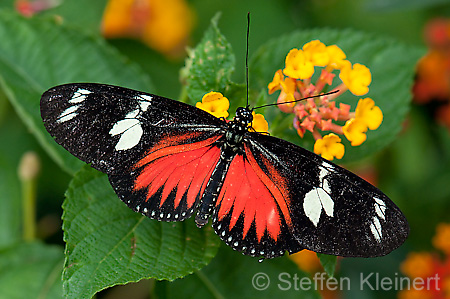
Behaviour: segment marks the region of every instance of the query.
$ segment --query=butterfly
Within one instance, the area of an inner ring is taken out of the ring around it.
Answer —
[[[409,232],[407,220],[398,207],[381,191],[356,175],[301,147],[269,135],[256,132],[251,129],[252,111],[249,107],[238,108],[234,119],[229,121],[184,103],[147,93],[116,86],[88,83],[74,83],[54,87],[43,93],[40,104],[42,119],[47,130],[57,142],[75,156],[107,175],[116,194],[131,209],[153,219],[161,221],[182,221],[194,215],[197,226],[202,228],[211,218],[213,229],[226,244],[246,255],[265,258],[272,258],[306,249],[321,253],[349,257],[373,257],[386,255],[404,242]]]

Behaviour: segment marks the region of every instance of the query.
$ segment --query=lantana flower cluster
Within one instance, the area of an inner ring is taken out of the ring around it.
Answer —
[[[327,46],[318,40],[313,40],[299,49],[294,48],[287,55],[285,61],[285,68],[276,71],[272,82],[268,84],[269,94],[281,90],[277,100],[279,109],[286,113],[293,113],[295,116],[293,124],[299,135],[302,139],[307,131],[311,132],[316,141],[314,147],[314,152],[329,160],[343,157],[345,149],[340,136],[344,135],[350,142],[352,146],[361,145],[367,138],[366,134],[368,130],[376,130],[380,125],[383,118],[382,111],[370,97],[360,99],[354,112],[350,111],[351,105],[343,103],[336,104],[336,99],[348,90],[356,96],[362,96],[368,93],[370,84],[372,80],[370,70],[364,65],[357,63],[353,64],[346,59],[346,54],[336,45]],[[331,89],[337,72],[342,83]],[[326,91],[335,92],[331,94],[313,98],[308,97],[320,95]],[[313,81],[313,75],[320,69],[321,74]],[[306,100],[298,101],[305,98]]]
[[[227,118],[229,115],[228,111],[229,107],[229,100],[220,93],[218,92],[209,92],[203,96],[202,101],[196,103],[196,107],[208,112],[215,116],[219,118]],[[268,132],[268,124],[263,115],[252,112],[253,116],[253,121],[250,125],[254,131],[259,132]]]
[[[398,299],[414,299],[418,298],[425,299],[445,299],[450,298],[450,224],[442,223],[437,226],[436,233],[432,241],[433,247],[442,252],[443,259],[437,252],[414,252],[410,253],[401,265],[401,272],[411,279],[415,283],[417,287],[405,288],[398,293]]]

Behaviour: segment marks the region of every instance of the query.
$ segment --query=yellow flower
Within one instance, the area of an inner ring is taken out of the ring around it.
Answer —
[[[326,46],[326,50],[328,54],[329,58],[328,66],[332,69],[341,69],[346,63],[346,54],[336,45]]]
[[[203,96],[202,101],[196,103],[196,107],[205,111],[206,111],[219,118],[222,117],[226,118],[229,114],[227,110],[229,109],[229,103],[228,99],[218,92],[209,92]]]
[[[344,67],[342,68],[339,76],[347,88],[354,94],[358,96],[363,95],[367,93],[369,89],[368,87],[372,81],[370,70],[365,66],[361,64],[355,63],[352,68],[351,63],[346,63]]]
[[[374,101],[370,98],[366,98],[364,99],[360,99],[356,108],[355,113],[355,118],[362,121],[370,130],[374,130],[378,128],[381,124],[383,119],[383,115],[381,109],[375,105]]]
[[[355,118],[351,118],[353,119],[348,120],[342,129],[344,134],[349,141],[350,141],[352,146],[358,146],[362,144],[366,139],[367,138],[366,134],[367,130],[367,127],[364,122],[359,119]]]
[[[321,155],[324,159],[331,160],[335,157],[339,159],[343,157],[345,150],[344,145],[340,143],[341,139],[334,133],[330,133],[321,139],[316,140],[314,147],[314,152],[319,155]]]
[[[436,233],[432,241],[434,247],[441,250],[443,252],[447,254],[447,255],[450,254],[450,224],[449,224],[442,223],[437,226]]]
[[[108,0],[104,14],[102,24],[102,31],[104,36],[108,38],[127,37],[138,38],[152,48],[167,55],[174,55],[183,52],[189,35],[193,26],[193,21],[194,17],[192,11],[184,0]]]
[[[314,73],[314,65],[307,57],[303,51],[295,48],[290,51],[286,57],[285,66],[283,72],[285,75],[294,79],[306,79],[311,77]]]
[[[304,52],[306,57],[311,61],[314,66],[323,66],[327,65],[329,61],[329,57],[328,53],[327,48],[323,43],[318,40],[314,40],[310,42],[305,44],[302,48]]]
[[[253,120],[251,124],[249,125],[257,132],[268,132],[268,124],[263,115],[261,114],[256,114],[253,112],[252,111],[253,116]]]
[[[409,253],[405,261],[403,261],[400,267],[401,271],[406,275],[411,278],[421,277],[423,278],[428,277],[434,274],[433,265],[434,267],[434,262],[432,254],[425,252],[421,253],[417,253],[411,252],[413,253]]]
[[[271,94],[281,88],[281,84],[283,81],[284,77],[281,69],[276,72],[272,81],[268,84],[269,94]]]

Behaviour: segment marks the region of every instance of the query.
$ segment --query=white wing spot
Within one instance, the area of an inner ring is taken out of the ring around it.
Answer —
[[[375,210],[376,214],[373,218],[372,222],[370,225],[370,229],[372,233],[377,241],[381,241],[382,235],[382,228],[380,220],[386,221],[385,220],[385,215],[386,205],[384,201],[378,198],[374,197],[375,202],[374,205]]]
[[[135,97],[135,98],[139,100],[140,107],[143,112],[145,112],[151,104],[152,100],[152,97],[148,95],[143,94]]]
[[[320,166],[319,179],[320,187],[314,188],[308,192],[305,196],[303,204],[303,208],[306,215],[316,227],[319,221],[322,210],[324,210],[326,215],[333,218],[334,210],[334,203],[330,195],[331,193],[331,188],[328,182],[325,178],[334,167],[334,166],[327,162],[323,161]]]
[[[371,231],[377,241],[381,241],[382,233],[382,231],[381,224],[379,220],[375,215],[373,218],[373,221],[370,226]]]
[[[79,108],[79,105],[76,105],[72,106],[63,111],[57,121],[60,123],[67,121],[77,116],[76,110]]]
[[[375,209],[377,216],[383,220],[385,220],[385,213],[386,207],[385,202],[378,198],[374,197],[375,203]]]
[[[312,222],[317,227],[322,210],[323,209],[328,216],[333,217],[333,213],[334,203],[329,195],[321,188],[314,188],[306,194],[303,204],[304,211],[306,215]]]
[[[121,134],[119,141],[114,148],[118,151],[121,150],[127,150],[136,146],[139,142],[143,134],[143,130],[138,119],[126,119],[120,121],[113,126],[109,133],[113,136]]]
[[[114,125],[110,131],[109,134],[113,136],[121,134],[121,137],[115,148],[117,151],[122,150],[127,150],[132,148],[138,144],[143,134],[143,132],[140,121],[139,122],[139,117],[142,112],[142,102],[140,102],[140,106],[128,113],[125,117],[125,119],[121,120],[114,124]],[[150,104],[147,103],[148,104],[145,108],[146,110]]]
[[[70,98],[69,103],[79,103],[83,102],[88,94],[93,93],[90,91],[85,89],[79,88],[73,95],[71,99]]]

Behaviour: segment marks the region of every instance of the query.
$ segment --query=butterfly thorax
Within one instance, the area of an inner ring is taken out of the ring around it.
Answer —
[[[239,107],[236,112],[236,116],[232,121],[228,123],[228,127],[225,133],[225,137],[224,150],[230,150],[234,152],[239,152],[242,148],[242,141],[246,132],[248,131],[248,124],[252,123],[253,117],[252,112],[247,108],[243,107]]]
[[[244,153],[244,149],[243,142],[245,134],[248,130],[248,125],[252,122],[253,118],[252,112],[247,108],[241,107],[237,109],[235,118],[231,121],[227,123],[228,126],[225,131],[225,137],[221,146],[222,151],[219,161],[215,166],[210,178],[206,186],[197,215],[195,219],[197,226],[201,227],[206,224],[212,212],[221,189],[226,174],[231,162],[235,156]]]

